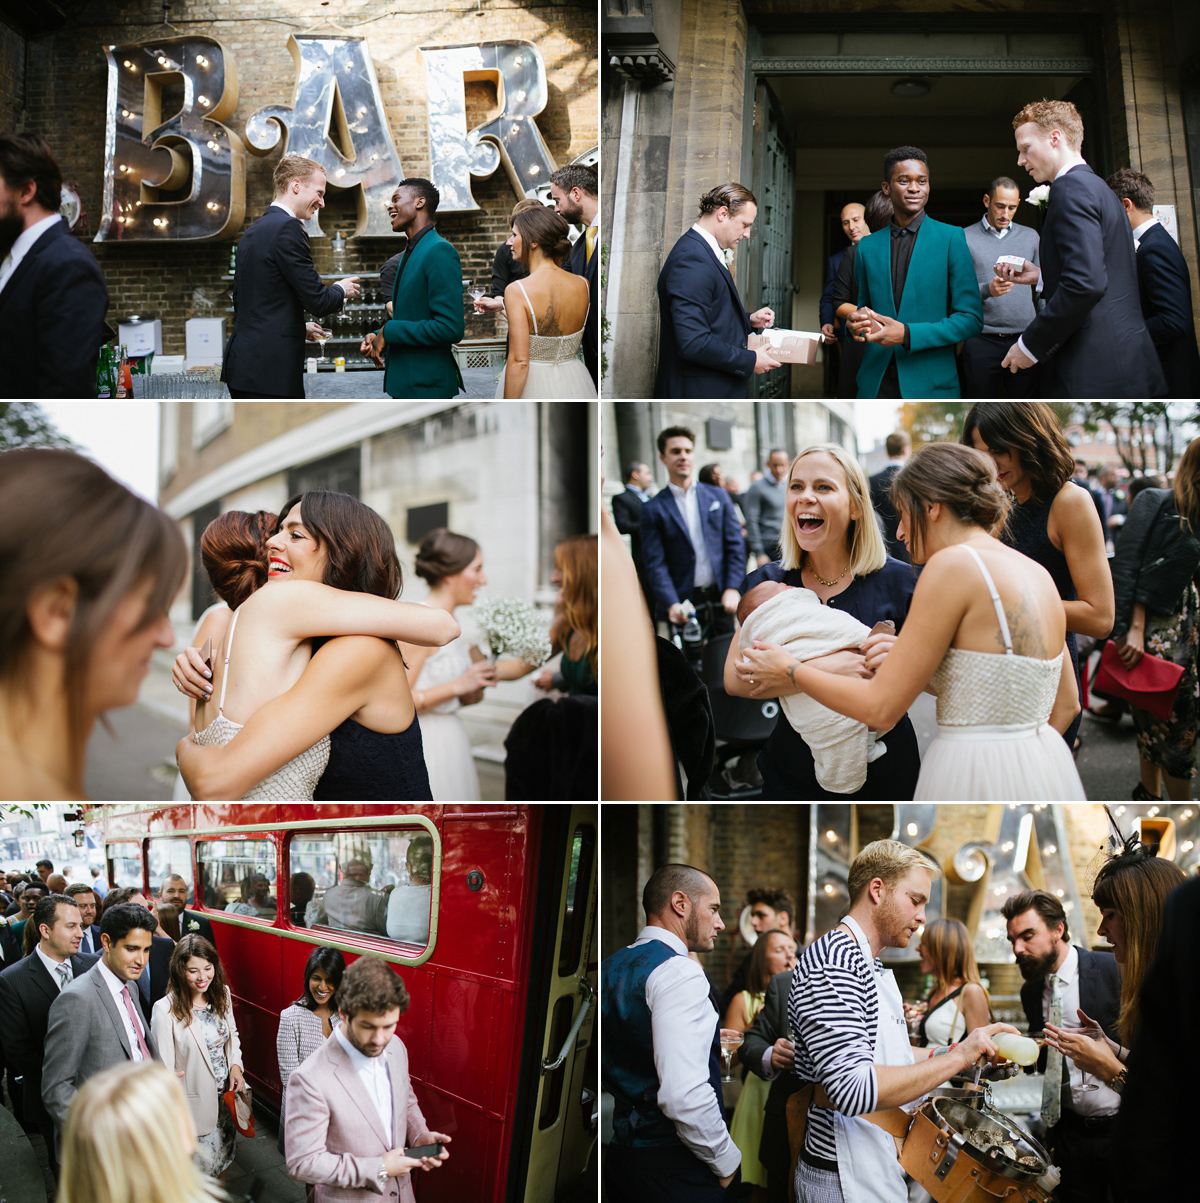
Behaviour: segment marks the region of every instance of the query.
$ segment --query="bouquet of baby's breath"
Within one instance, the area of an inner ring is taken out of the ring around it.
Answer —
[[[515,597],[478,600],[473,607],[473,617],[480,631],[487,641],[493,656],[504,654],[513,655],[529,663],[540,665],[550,658],[552,651],[546,624],[534,606]]]

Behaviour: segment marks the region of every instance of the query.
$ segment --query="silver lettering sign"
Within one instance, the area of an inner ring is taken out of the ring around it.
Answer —
[[[106,125],[103,211],[94,241],[144,241],[165,242],[233,237],[241,229],[245,211],[244,151],[241,139],[223,124],[236,108],[238,89],[235,65],[219,41],[203,36],[187,36],[105,48],[108,65],[108,109]]]
[[[292,106],[270,105],[257,110],[246,123],[246,141],[251,152],[261,156],[272,152],[283,139],[286,153],[310,158],[324,167],[328,187],[343,189],[358,188],[356,237],[390,237],[393,231],[384,206],[404,175],[390,136],[378,83],[365,39],[334,36],[288,36],[288,46],[296,66],[296,83]],[[317,214],[305,224],[310,237],[323,236]]]
[[[432,181],[441,193],[439,212],[479,211],[471,190],[471,177],[489,177],[503,161],[513,187],[519,195],[534,197],[556,168],[535,120],[546,106],[548,96],[544,61],[536,46],[521,39],[458,45],[419,47],[426,64]],[[501,112],[495,119],[471,130],[466,129],[465,85],[467,81],[492,81],[496,86]]]

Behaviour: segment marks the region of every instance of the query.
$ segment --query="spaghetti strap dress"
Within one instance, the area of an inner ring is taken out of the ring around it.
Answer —
[[[1063,652],[1048,660],[1014,654],[1008,622],[993,580],[977,551],[967,546],[989,590],[1005,649],[1004,654],[949,648],[930,682],[930,691],[937,694],[938,733],[923,758],[914,801],[1050,801],[1087,800],[1071,754],[1058,732],[1048,722],[1058,689]]]
[[[310,801],[314,799],[314,790],[329,760],[331,743],[328,734],[310,748],[298,755],[255,786],[241,800],[293,800]],[[202,731],[197,731],[193,737],[197,744],[207,746],[228,744],[244,727],[223,715],[223,708],[229,675],[229,663],[239,611],[235,611],[231,620],[226,641],[226,652],[223,664],[223,676],[217,715]]]
[[[538,334],[536,317],[522,281],[516,282],[528,306],[533,328],[529,349],[529,371],[521,398],[566,399],[594,398],[598,393],[584,362],[578,357],[584,329],[562,337]],[[500,376],[495,396],[501,399],[504,395],[506,367]]]

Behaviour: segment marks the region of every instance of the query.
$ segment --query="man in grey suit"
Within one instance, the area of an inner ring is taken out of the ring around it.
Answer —
[[[96,964],[97,956],[80,954],[82,932],[80,911],[73,898],[53,894],[37,904],[32,921],[39,931],[39,941],[30,955],[0,972],[0,1042],[3,1046],[5,1058],[19,1081],[25,1122],[40,1129],[47,1146],[51,1169],[57,1179],[58,1165],[55,1155],[54,1123],[42,1104],[42,1070],[49,1012],[60,991]]]
[[[42,1076],[42,1100],[56,1127],[56,1137],[59,1147],[70,1104],[80,1086],[92,1076],[125,1060],[142,1061],[160,1057],[136,999],[136,982],[146,965],[156,921],[147,909],[130,903],[106,907],[100,926],[103,951],[99,960],[87,973],[71,982],[56,998],[50,1008]]]
[[[295,1179],[315,1185],[314,1203],[371,1203],[381,1196],[390,1203],[416,1203],[410,1176],[415,1169],[432,1169],[448,1158],[448,1150],[410,1158],[405,1149],[450,1143],[450,1136],[429,1129],[409,1081],[407,1050],[394,1032],[410,998],[403,982],[381,958],[364,954],[347,969],[337,993],[341,1023],[327,1040],[289,1076],[284,1113],[287,1172]]]

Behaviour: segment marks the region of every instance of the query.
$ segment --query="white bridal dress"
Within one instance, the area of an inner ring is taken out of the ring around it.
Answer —
[[[463,704],[458,697],[454,697],[419,716],[424,754],[433,801],[468,801],[480,799],[480,789],[468,733],[458,713]],[[455,681],[470,669],[471,663],[467,640],[462,636],[431,653],[424,661],[412,691],[426,690]]]
[[[285,764],[246,793],[241,800],[292,800],[311,801],[317,784],[328,763],[331,745],[329,735],[324,735],[316,744]],[[242,725],[234,722],[223,715],[223,707],[228,679],[228,665],[239,611],[234,611],[227,634],[222,684],[217,715],[203,730],[194,734],[195,743],[205,746],[228,744],[242,729]]]
[[[950,648],[930,681],[929,690],[937,695],[938,734],[923,757],[914,801],[1062,801],[1087,799],[1070,752],[1062,736],[1048,722],[1058,689],[1063,652],[1050,661],[1014,654],[1007,620],[992,578],[978,553],[968,546],[989,588],[1006,651],[1002,654]]]
[[[585,364],[578,357],[584,330],[563,336],[538,335],[536,318],[522,282],[516,281],[529,308],[533,331],[530,337],[528,374],[521,398],[567,399],[594,398],[598,394]],[[500,376],[495,397],[503,398],[507,364]]]

